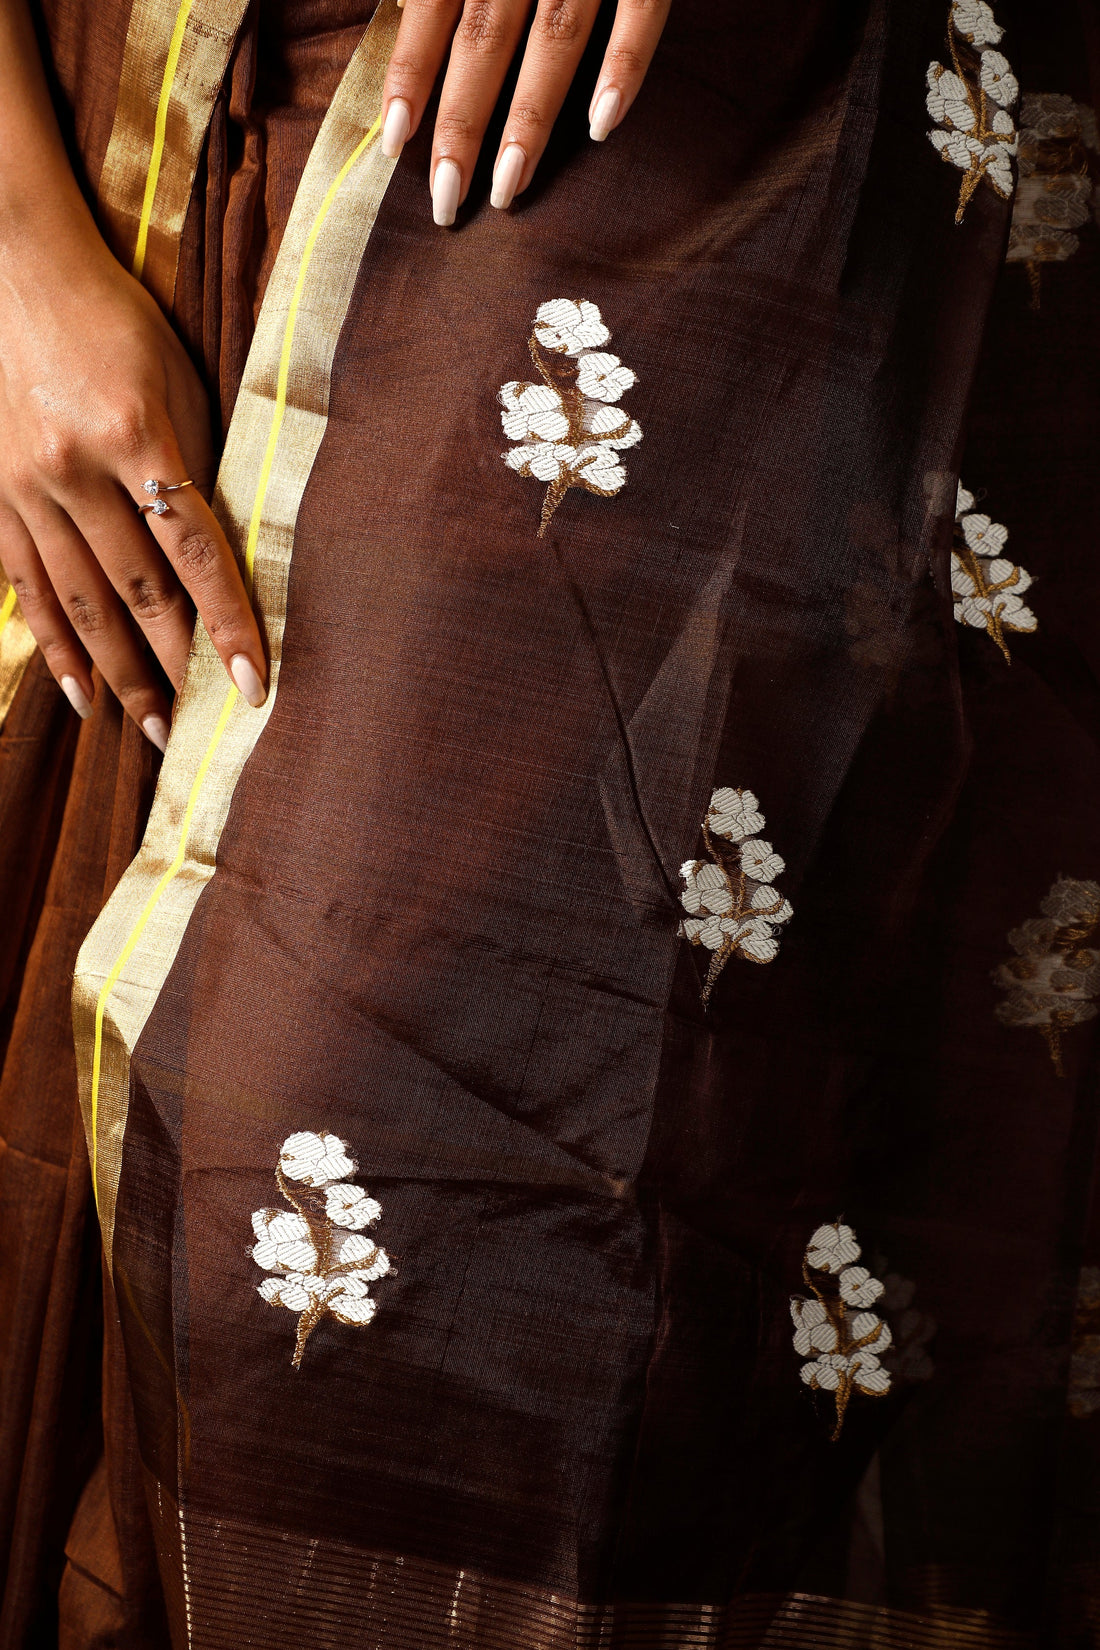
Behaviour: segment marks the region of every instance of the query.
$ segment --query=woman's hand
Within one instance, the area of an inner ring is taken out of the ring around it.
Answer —
[[[88,220],[43,247],[32,224],[8,242],[0,261],[0,560],[47,663],[80,715],[88,714],[92,695],[91,660],[150,739],[163,750],[168,734],[170,708],[145,647],[147,642],[177,689],[182,681],[197,608],[234,682],[252,704],[263,703],[266,671],[259,633],[233,554],[201,491],[214,480],[207,398],[193,366],[153,299],[114,259]],[[134,505],[151,500],[142,483],[151,478],[169,485],[193,477],[196,487],[168,495],[168,513],[140,515]]]
[[[450,53],[434,131],[430,179],[435,223],[449,226],[466,194],[483,137],[531,11],[530,0],[407,0],[383,91],[383,152],[394,158],[420,122],[438,72]],[[491,204],[502,209],[529,185],[593,28],[601,0],[538,0],[494,169]],[[667,17],[670,0],[617,0],[613,29],[588,110],[591,138],[601,142],[619,124],[639,91]]]

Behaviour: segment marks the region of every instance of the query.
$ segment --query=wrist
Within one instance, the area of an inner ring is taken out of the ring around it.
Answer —
[[[72,281],[77,270],[108,252],[74,179],[71,188],[51,191],[47,200],[0,188],[0,280],[24,287],[29,280],[48,288]]]

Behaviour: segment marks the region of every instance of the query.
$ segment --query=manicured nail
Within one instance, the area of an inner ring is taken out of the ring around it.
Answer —
[[[266,690],[252,662],[247,656],[239,654],[232,657],[230,664],[230,672],[235,685],[252,707],[261,707],[266,698]]]
[[[81,719],[85,719],[91,715],[92,707],[91,703],[75,677],[71,675],[65,675],[60,680],[60,684],[65,695],[72,707]]]
[[[398,158],[411,130],[411,109],[407,102],[399,98],[394,98],[389,105],[382,130],[381,145],[384,155],[393,159]]]
[[[166,749],[169,733],[169,725],[163,718],[155,714],[151,714],[142,720],[141,727],[147,738],[163,753]]]
[[[593,141],[601,142],[605,140],[617,121],[622,101],[620,92],[613,88],[608,88],[595,99],[590,115],[590,136]]]
[[[458,166],[453,160],[445,159],[439,162],[436,168],[432,192],[433,218],[436,225],[446,227],[454,223],[458,207],[461,188],[461,174]]]
[[[508,145],[501,154],[495,166],[489,203],[495,208],[505,209],[512,203],[526,163],[526,153],[522,147],[514,143]]]

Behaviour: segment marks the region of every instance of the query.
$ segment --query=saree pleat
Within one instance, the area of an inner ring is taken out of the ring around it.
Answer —
[[[51,920],[69,866],[68,965],[104,894],[114,890],[80,955],[75,1006],[80,1082],[108,1261],[103,1462],[85,1400],[67,1421],[76,1447],[44,1466],[43,1423],[64,1410],[58,1346],[93,1356],[86,1159],[72,1149],[75,1075],[46,1033],[48,1210],[1,1259],[26,1280],[23,1473],[4,1644],[60,1589],[61,1644],[575,1650],[1085,1648],[1100,1621],[1100,1252],[1095,1209],[1100,777],[1096,560],[1100,231],[1074,207],[1095,181],[1096,19],[1068,2],[1037,13],[999,2],[981,119],[1020,77],[1016,201],[982,178],[968,195],[928,142],[940,60],[967,68],[944,2],[710,7],[681,0],[628,126],[603,148],[587,143],[582,73],[533,189],[510,215],[488,211],[485,162],[455,233],[434,230],[425,205],[429,120],[390,179],[375,154],[380,10],[253,5],[212,90],[170,300],[228,433],[217,499],[271,641],[273,694],[262,714],[237,705],[200,633],[142,850],[151,761],[101,704],[70,757],[43,723],[31,758],[69,798],[44,899],[26,898],[3,1120],[45,1080],[26,1066],[35,990],[62,1001]],[[87,27],[74,0],[50,23],[94,179],[111,130],[84,117],[64,46]],[[839,1336],[886,1340],[858,1383],[828,1361]],[[629,427],[640,431],[589,470],[570,442]],[[778,910],[777,886],[795,910],[761,949],[750,913]],[[100,53],[117,82],[127,22]],[[589,402],[563,437],[574,374]]]

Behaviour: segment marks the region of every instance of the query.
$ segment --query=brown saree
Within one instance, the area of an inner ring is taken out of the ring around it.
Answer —
[[[429,223],[426,126],[395,170],[377,150],[378,99],[396,8],[325,4],[114,8],[53,0],[45,20],[74,142],[113,244],[158,294],[204,367],[226,432],[216,505],[254,583],[274,688],[261,713],[239,702],[200,631],[151,810],[152,758],[104,701],[77,739],[40,664],[22,669],[0,743],[8,1047],[0,1091],[6,1588],[0,1644],[522,1649],[1093,1645],[1100,1612],[1100,1237],[1092,1210],[1100,944],[1096,639],[1097,351],[1093,12],[947,0],[678,5],[630,124],[603,148],[587,142],[582,89],[569,101],[538,184],[508,216],[489,211],[484,168],[453,233]],[[88,1159],[107,1268],[101,1428]],[[63,1024],[75,962],[76,1065]]]

